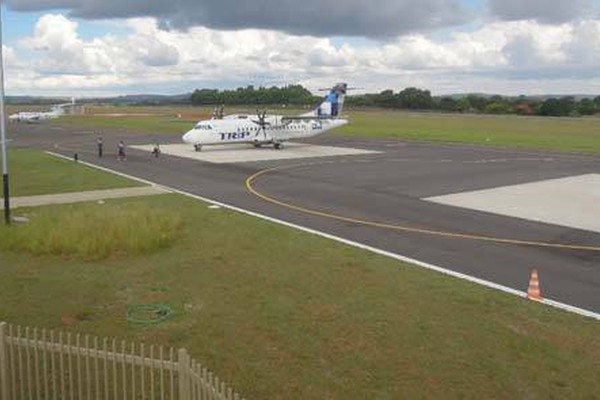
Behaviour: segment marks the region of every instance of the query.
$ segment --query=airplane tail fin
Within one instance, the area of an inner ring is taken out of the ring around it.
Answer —
[[[323,102],[314,110],[314,115],[325,118],[336,118],[342,113],[344,101],[346,94],[348,88],[346,83],[337,83],[333,88],[329,89],[328,93],[325,97]]]

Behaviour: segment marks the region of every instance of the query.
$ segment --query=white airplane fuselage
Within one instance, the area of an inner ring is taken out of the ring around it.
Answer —
[[[40,122],[44,120],[54,119],[57,118],[63,114],[62,110],[58,109],[53,109],[53,111],[47,112],[20,112],[9,116],[9,121],[14,122],[22,122],[33,123]]]
[[[283,142],[290,140],[311,137],[325,132],[331,129],[345,125],[348,121],[344,119],[325,119],[313,118],[291,119],[284,116],[271,116],[264,118],[264,124],[257,123],[257,117],[242,115],[232,115],[221,119],[211,119],[198,122],[194,128],[183,135],[183,142],[194,145],[198,150],[201,146],[208,145],[242,143],[246,143],[255,145],[272,144],[279,148]]]

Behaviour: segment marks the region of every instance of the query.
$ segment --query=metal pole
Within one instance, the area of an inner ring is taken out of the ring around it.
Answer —
[[[11,222],[10,213],[10,205],[9,182],[7,152],[6,127],[5,109],[4,100],[5,95],[4,80],[3,46],[2,33],[3,28],[2,15],[2,7],[4,2],[0,0],[0,133],[1,135],[0,140],[2,144],[2,160],[3,182],[4,211],[5,221],[8,226]]]
[[[0,400],[9,400],[8,381],[8,360],[6,348],[7,329],[6,328],[7,324],[4,322],[0,322]]]

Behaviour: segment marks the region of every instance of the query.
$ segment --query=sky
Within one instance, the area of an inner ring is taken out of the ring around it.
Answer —
[[[434,95],[473,92],[509,95],[532,94],[600,94],[600,0],[302,0],[87,0],[4,0],[2,10],[3,50],[6,94],[89,97],[147,93],[166,94],[188,93],[198,88],[226,89],[249,85],[262,86],[301,84],[313,90],[345,81],[363,92],[376,92],[387,89],[398,91],[411,86],[431,90]]]

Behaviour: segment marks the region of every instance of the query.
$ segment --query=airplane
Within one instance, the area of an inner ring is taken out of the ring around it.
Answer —
[[[257,112],[257,116],[237,114],[222,116],[222,112],[215,113],[212,119],[199,121],[194,127],[182,136],[183,143],[192,144],[196,151],[201,151],[203,145],[230,144],[244,143],[259,147],[263,145],[272,145],[276,149],[282,149],[284,142],[294,139],[311,137],[347,124],[349,120],[339,117],[342,111],[345,96],[348,88],[346,83],[339,83],[330,89],[323,102],[314,111],[298,116],[287,116],[277,115],[267,116],[265,111]]]
[[[22,122],[31,123],[38,122],[42,119],[39,112],[17,112],[19,113],[11,114],[9,117],[9,121],[12,122]]]
[[[72,98],[70,103],[59,104],[52,106],[51,111],[41,112],[20,112],[13,114],[9,115],[9,122],[16,122],[37,123],[45,120],[57,118],[65,113],[64,108],[72,106],[75,104],[75,100],[76,99]]]

